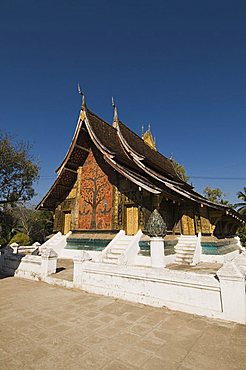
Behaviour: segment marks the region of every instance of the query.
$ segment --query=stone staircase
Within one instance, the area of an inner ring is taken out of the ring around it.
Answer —
[[[103,257],[102,262],[106,263],[117,264],[119,263],[119,260],[122,255],[124,255],[129,245],[133,240],[135,236],[121,235],[121,237],[117,239],[107,251],[105,255]]]
[[[174,248],[176,253],[175,263],[177,264],[188,265],[193,264],[193,260],[197,245],[198,241],[198,237],[195,235],[182,235],[178,238],[178,242]]]
[[[67,238],[73,233],[70,231],[65,235],[64,235],[60,232],[58,232],[49,239],[39,247],[39,251],[42,252],[42,250],[48,247],[53,249],[58,255],[60,257],[61,252],[63,251],[67,243]]]

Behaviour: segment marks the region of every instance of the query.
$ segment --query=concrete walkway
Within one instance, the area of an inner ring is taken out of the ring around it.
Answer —
[[[48,285],[41,282],[34,282],[11,277],[0,279],[0,369],[50,369],[102,369],[106,370],[141,369],[177,369],[184,370],[191,369],[195,370],[204,369],[245,369],[246,359],[246,326],[211,320],[168,310],[164,308],[153,308],[137,304],[128,303],[114,299]]]

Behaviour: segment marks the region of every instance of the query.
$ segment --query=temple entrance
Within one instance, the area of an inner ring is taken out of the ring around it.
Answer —
[[[64,229],[63,231],[64,235],[68,233],[70,231],[71,227],[71,212],[67,212],[65,213],[64,214]]]
[[[139,218],[138,215],[138,207],[132,206],[128,206],[130,207],[126,207],[126,234],[129,235],[135,235],[138,231]]]

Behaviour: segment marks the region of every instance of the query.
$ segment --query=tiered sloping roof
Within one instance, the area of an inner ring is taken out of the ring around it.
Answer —
[[[140,187],[156,195],[161,194],[168,198],[176,201],[202,204],[212,208],[219,209],[232,216],[241,219],[240,215],[234,210],[226,206],[211,202],[198,193],[194,191],[193,187],[181,179],[176,172],[171,160],[167,158],[157,151],[152,149],[137,135],[119,120],[116,114],[117,121],[110,125],[91,111],[84,105],[81,110],[73,138],[69,149],[61,165],[57,170],[57,178],[48,192],[37,206],[38,209],[44,208],[52,210],[67,197],[77,178],[77,170],[85,161],[92,145],[95,145],[105,160],[110,166],[124,177],[128,179]]]

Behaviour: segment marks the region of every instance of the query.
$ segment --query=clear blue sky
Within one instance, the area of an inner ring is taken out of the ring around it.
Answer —
[[[55,177],[55,168],[60,164],[70,144],[80,109],[80,97],[75,89],[78,82],[85,93],[88,107],[111,123],[112,119],[111,95],[115,97],[121,120],[137,133],[141,135],[141,125],[151,123],[152,133],[156,136],[158,150],[166,156],[173,155],[176,160],[184,165],[196,190],[201,191],[207,185],[221,188],[232,202],[237,201],[236,192],[246,186],[246,160],[245,156],[246,116],[246,0],[216,1],[164,0],[160,1],[110,0],[24,1],[0,0],[0,128],[33,144],[33,153],[41,163],[41,177],[36,187],[37,194],[36,202],[47,192]],[[237,180],[211,179],[207,177],[232,178],[242,178]]]

